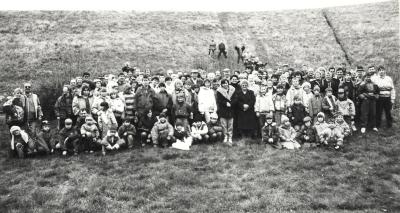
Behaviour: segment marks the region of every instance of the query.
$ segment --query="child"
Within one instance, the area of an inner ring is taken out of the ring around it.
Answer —
[[[207,123],[208,130],[208,134],[210,142],[216,142],[222,140],[223,136],[223,129],[221,125],[218,121],[218,115],[215,113],[211,113],[210,116],[210,122]]]
[[[299,130],[303,123],[303,120],[307,114],[306,109],[302,102],[301,97],[297,96],[295,96],[294,99],[294,104],[289,107],[289,111],[288,115],[290,119],[291,123],[297,131]]]
[[[160,145],[165,148],[170,145],[173,138],[174,130],[171,124],[167,121],[166,116],[163,112],[159,116],[159,121],[155,123],[152,129],[151,130],[151,135],[153,143],[153,146],[156,147]]]
[[[172,146],[170,147],[183,150],[190,150],[190,147],[192,143],[192,138],[189,133],[185,128],[182,122],[177,122],[175,125],[174,137],[176,140],[176,142],[172,144]]]
[[[326,95],[323,99],[322,104],[322,108],[327,120],[329,121],[334,119],[334,115],[337,109],[336,101],[337,101],[336,97],[333,95],[331,86],[326,89]]]
[[[274,116],[277,126],[280,126],[281,124],[281,116],[286,113],[287,107],[286,97],[284,93],[284,87],[282,84],[278,84],[277,87],[277,93],[274,95],[272,100],[273,100],[275,110],[275,114]]]
[[[299,143],[297,142],[296,138],[297,134],[296,130],[292,127],[289,119],[287,116],[283,115],[282,118],[282,122],[281,120],[282,125],[279,128],[279,133],[282,147],[288,149],[298,149],[301,147]]]
[[[335,127],[336,131],[338,131],[342,136],[343,134],[343,139],[340,144],[339,142],[335,147],[335,149],[339,149],[342,145],[343,147],[343,140],[349,136],[351,133],[350,127],[349,127],[348,123],[346,123],[342,114],[340,113],[339,112],[335,120]]]
[[[320,142],[319,139],[321,136],[324,130],[328,128],[328,125],[325,120],[325,114],[322,112],[321,112],[317,114],[315,124],[314,122],[314,126],[317,132],[317,139],[321,144],[321,140]]]
[[[102,102],[100,105],[100,110],[98,116],[98,123],[100,132],[100,136],[105,136],[110,128],[115,127],[115,129],[118,125],[118,124],[114,115],[113,111],[110,109],[109,108],[109,104],[106,102]]]
[[[87,116],[85,120],[85,124],[83,124],[80,130],[81,132],[82,140],[85,152],[86,151],[90,151],[88,152],[93,153],[97,145],[97,143],[100,139],[100,134],[98,129],[93,118],[91,116]]]
[[[146,116],[142,117],[144,118],[139,121],[139,128],[138,128],[140,135],[140,139],[142,146],[143,148],[147,142],[148,143],[150,144],[151,140],[151,135],[150,133],[154,125],[157,121],[157,119],[153,114],[151,110],[148,110],[144,113],[146,113]]]
[[[35,145],[34,141],[30,138],[28,134],[18,126],[13,126],[10,128],[11,138],[11,148],[12,154],[16,154],[19,158],[24,158],[29,154],[33,153],[35,149]]]
[[[183,93],[178,93],[177,98],[177,102],[174,106],[173,104],[172,115],[173,119],[171,119],[175,122],[182,122],[185,127],[186,131],[189,131],[190,133],[189,118],[193,116],[192,111],[192,110],[189,104],[185,102],[185,97]]]
[[[117,129],[114,127],[113,127],[109,129],[106,135],[102,140],[101,142],[102,148],[102,154],[105,155],[106,155],[106,150],[110,150],[108,151],[115,150],[119,150],[125,143],[125,141],[118,136]]]
[[[343,140],[344,136],[341,132],[340,129],[336,128],[334,121],[329,121],[328,126],[329,128],[324,129],[320,137],[320,140],[321,144],[328,145],[333,145],[335,149],[339,149],[342,144],[343,146]]]
[[[118,126],[121,126],[122,122],[122,115],[125,109],[124,103],[122,99],[118,96],[117,91],[113,91],[110,95],[110,100],[109,98],[110,103],[110,107],[114,115],[117,122]]]
[[[56,139],[54,131],[51,131],[49,122],[47,120],[43,120],[42,123],[42,127],[38,133],[37,138],[38,151],[43,151],[49,154],[54,152],[54,150],[56,143]]]
[[[303,119],[304,123],[304,124],[300,130],[297,139],[306,147],[313,147],[317,146],[317,130],[312,125],[312,121],[311,117],[307,116]]]
[[[82,128],[81,127],[85,122],[86,117],[88,116],[88,111],[87,113],[86,109],[82,109],[79,111],[79,115],[76,121],[76,128],[78,129]]]
[[[124,139],[125,144],[127,144],[129,149],[133,148],[134,140],[134,139],[136,135],[136,130],[135,126],[131,124],[131,119],[129,118],[125,118],[123,124],[119,127],[118,131],[118,135],[120,136],[123,141]]]
[[[196,119],[193,123],[191,130],[191,134],[193,138],[193,142],[196,143],[207,143],[209,138],[208,134],[208,128],[205,122],[200,119]]]
[[[344,88],[339,88],[338,91],[338,97],[337,104],[338,110],[337,110],[343,117],[346,123],[350,125],[351,124],[353,131],[356,131],[357,130],[354,123],[355,111],[355,106],[353,101],[347,97],[347,96],[346,92]]]
[[[310,104],[310,99],[314,96],[312,92],[311,91],[311,84],[308,82],[304,82],[302,85],[302,87],[304,91],[302,95],[304,96],[302,97],[303,103],[304,107],[305,105],[306,111],[307,112],[311,111],[310,110],[309,107],[310,109],[309,102]]]
[[[309,111],[309,114],[312,119],[313,123],[315,123],[317,118],[317,114],[320,112],[322,112],[322,99],[323,99],[320,93],[320,87],[317,85],[315,85],[313,91],[314,91],[314,95],[310,98],[308,107]]]
[[[80,138],[78,130],[74,127],[73,128],[73,123],[72,119],[67,118],[69,119],[65,119],[64,125],[66,126],[59,131],[59,135],[58,139],[59,143],[54,147],[57,149],[61,149],[64,156],[68,153],[66,152],[71,152],[73,151],[75,155],[77,155],[79,150],[79,142]]]
[[[277,149],[281,149],[282,147],[280,143],[279,142],[279,131],[277,127],[276,128],[276,123],[273,123],[273,116],[269,114],[267,115],[266,116],[266,120],[262,129],[262,142],[266,144],[271,144],[271,146]]]
[[[261,127],[264,125],[266,118],[267,115],[272,115],[275,109],[274,104],[272,97],[272,92],[268,93],[267,92],[267,87],[265,86],[261,86],[260,91],[256,98],[255,107],[256,116],[258,117],[259,122],[259,126]]]

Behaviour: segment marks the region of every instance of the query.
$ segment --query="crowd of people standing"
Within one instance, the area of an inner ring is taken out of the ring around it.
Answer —
[[[188,150],[193,143],[215,143],[219,141],[228,146],[233,146],[238,139],[247,138],[281,149],[297,149],[303,147],[330,146],[339,150],[345,145],[346,138],[360,129],[361,134],[370,129],[377,132],[382,126],[382,114],[385,113],[387,129],[392,127],[391,111],[395,100],[395,91],[393,80],[387,75],[384,67],[370,65],[366,70],[361,66],[349,70],[344,66],[314,69],[305,65],[296,70],[287,64],[273,68],[256,61],[247,61],[244,71],[228,70],[210,72],[195,69],[188,73],[168,71],[153,74],[148,68],[144,72],[125,63],[120,73],[93,77],[86,72],[65,84],[61,95],[54,105],[55,119],[42,114],[40,103],[40,94],[34,94],[31,83],[25,83],[23,88],[16,88],[13,95],[4,105],[4,110],[11,135],[10,150],[19,157],[24,157],[33,153],[42,152],[50,154],[58,150],[64,155],[101,150],[104,155],[108,152],[124,148],[129,149],[138,146],[170,147]],[[57,120],[57,128],[50,126],[51,120]]]

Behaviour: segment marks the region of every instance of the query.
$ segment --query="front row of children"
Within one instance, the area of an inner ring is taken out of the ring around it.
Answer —
[[[52,153],[56,150],[60,150],[63,155],[72,154],[76,155],[82,151],[93,153],[96,150],[101,150],[103,155],[113,150],[118,150],[122,148],[132,148],[136,140],[140,141],[142,147],[151,142],[154,147],[171,147],[184,150],[189,150],[192,143],[202,143],[223,141],[223,129],[219,123],[217,115],[213,113],[210,116],[210,122],[206,124],[202,119],[194,120],[191,130],[182,122],[176,122],[174,128],[168,121],[165,114],[161,113],[151,129],[141,128],[137,131],[134,125],[127,118],[117,130],[117,126],[111,126],[102,137],[97,124],[91,116],[87,116],[80,129],[74,128],[72,119],[66,119],[64,128],[57,132],[51,131],[49,121],[42,121],[42,127],[34,140],[23,130],[18,126],[13,126],[10,128],[11,138],[11,150],[20,158],[38,152]],[[343,116],[339,114],[334,121],[326,122],[324,113],[320,112],[317,116],[316,122],[312,126],[312,119],[308,116],[304,118],[303,123],[300,129],[296,131],[292,126],[288,117],[283,115],[281,119],[281,126],[278,127],[273,120],[273,115],[269,114],[266,117],[265,123],[262,129],[262,143],[269,144],[275,148],[297,149],[301,147],[313,147],[321,145],[331,145],[336,149],[340,149],[343,145],[343,141],[351,132],[349,125],[344,121]]]

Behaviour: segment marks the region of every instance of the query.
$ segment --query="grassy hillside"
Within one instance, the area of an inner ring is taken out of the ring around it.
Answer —
[[[0,167],[2,173],[0,180],[0,212],[170,212],[349,212],[400,212],[400,194],[399,135],[388,131],[382,131],[378,134],[368,133],[364,136],[358,135],[353,137],[342,152],[324,149],[305,149],[297,151],[277,150],[247,141],[240,141],[236,147],[230,148],[220,144],[212,145],[194,145],[191,151],[183,151],[151,148],[137,149],[103,157],[100,153],[80,155],[76,157],[64,157],[56,156],[22,160],[7,159],[5,149],[5,138],[1,138]],[[7,135],[2,126],[2,134]],[[397,123],[394,128],[399,129]]]
[[[194,67],[200,67],[210,70],[214,70],[229,67],[233,69],[243,69],[235,63],[234,44],[244,41],[248,44],[248,48],[262,59],[273,65],[288,63],[299,65],[305,63],[316,67],[321,65],[328,66],[346,62],[343,52],[335,40],[332,29],[328,26],[322,10],[311,10],[273,11],[268,12],[246,13],[164,12],[69,12],[63,11],[13,12],[0,12],[0,86],[0,93],[10,92],[10,82],[14,85],[30,79],[37,80],[64,72],[66,76],[80,74],[84,71],[95,73],[117,73],[124,62],[129,61],[143,68],[147,65],[153,70],[160,68],[179,70],[187,70]],[[354,63],[380,62],[382,58],[388,63],[398,63],[399,43],[398,4],[394,1],[384,3],[328,9],[326,13]],[[216,61],[207,57],[208,43],[213,38],[218,42],[223,40],[228,44],[229,60]]]

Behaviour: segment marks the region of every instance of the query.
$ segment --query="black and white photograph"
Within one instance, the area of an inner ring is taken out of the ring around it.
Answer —
[[[400,85],[400,37],[399,0],[282,0],[214,1],[210,0],[84,1],[16,0],[2,3],[0,13],[0,213],[143,213],[201,213],[350,212],[400,212],[400,104],[398,96]]]

